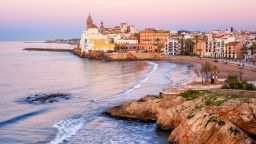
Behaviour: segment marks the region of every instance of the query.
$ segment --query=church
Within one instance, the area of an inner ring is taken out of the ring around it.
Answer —
[[[101,30],[94,24],[92,19],[90,15],[89,15],[87,20],[86,23],[86,29],[81,35],[80,46],[81,52],[92,52],[94,51],[99,52],[103,52],[114,51],[114,48],[115,46],[111,37],[107,35],[103,34],[102,30]]]
[[[95,28],[99,29],[99,31],[103,34],[116,34],[129,33],[133,34],[137,32],[138,31],[136,31],[134,26],[129,26],[125,23],[122,23],[118,26],[113,27],[115,28],[106,28],[103,23],[103,21],[101,21],[101,23],[100,27],[97,27],[93,22],[93,20],[90,14],[89,15],[86,22],[86,29],[88,30],[90,28]]]

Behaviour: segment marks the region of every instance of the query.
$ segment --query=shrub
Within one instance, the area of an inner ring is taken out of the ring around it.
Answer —
[[[256,89],[256,88],[253,84],[249,83],[245,86],[246,91],[247,90],[255,91]]]
[[[187,100],[192,100],[198,98],[199,96],[200,91],[196,90],[192,90],[190,89],[180,94],[180,96],[181,96]]]
[[[222,87],[222,89],[235,89],[248,90],[255,91],[256,89],[256,88],[253,84],[249,83],[246,81],[242,81],[242,82],[238,80],[237,76],[232,75],[234,76],[230,76],[229,75],[227,84],[224,84]]]

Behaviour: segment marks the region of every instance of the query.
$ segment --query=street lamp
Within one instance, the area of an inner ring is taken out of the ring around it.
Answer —
[[[240,73],[239,71],[240,75],[240,81],[242,81],[242,73],[243,75],[242,71],[244,67],[242,66],[237,67],[240,69]]]

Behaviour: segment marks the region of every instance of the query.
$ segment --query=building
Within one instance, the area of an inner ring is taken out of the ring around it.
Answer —
[[[94,24],[90,15],[89,14],[86,24],[86,30],[81,34],[80,45],[81,46],[79,46],[82,52],[98,51],[102,52],[113,51],[115,46],[112,38],[106,35],[104,35],[101,33],[99,28]]]
[[[193,38],[194,43],[193,54],[198,55],[202,57],[202,56],[207,55],[207,51],[208,52],[206,48],[207,43],[208,39],[208,37],[206,35],[202,34],[198,35],[194,35]]]
[[[80,47],[82,51],[83,52],[96,51],[105,52],[109,51],[113,51],[115,46],[112,39],[105,35],[102,35],[97,28],[90,28],[87,30],[82,32],[80,43]]]
[[[254,54],[256,53],[255,50],[256,52],[256,50],[251,49],[252,46],[256,45],[256,33],[251,33],[247,35],[246,38],[244,42],[244,46],[246,49],[246,55],[244,56],[246,60],[248,59],[252,59]]]
[[[106,34],[116,34],[127,33],[132,34],[137,33],[137,32],[134,26],[127,25],[126,23],[121,23],[120,25],[116,26],[113,28],[108,28],[104,26],[103,22],[101,22],[100,31],[101,33]]]
[[[239,42],[230,42],[226,44],[225,45],[224,54],[224,58],[232,59],[243,58],[243,54],[242,50],[243,48],[243,44]]]
[[[176,35],[172,35],[167,41],[167,44],[166,42],[163,50],[163,53],[167,55],[179,55],[181,51],[182,42],[183,42],[185,38],[184,39],[184,35],[180,34],[174,34]]]
[[[120,45],[134,45],[138,44],[138,38],[137,38],[133,35],[125,35],[123,36],[119,34],[120,35],[117,35],[114,39],[114,43]]]
[[[207,34],[207,40],[205,44],[205,48],[203,49],[202,50],[202,57],[219,58],[225,58],[224,52],[225,46],[225,44],[232,42],[240,41],[239,40],[236,35],[230,34],[226,35],[223,33],[217,34],[213,34],[213,33],[211,34]]]
[[[89,13],[89,15],[86,22],[86,29],[88,30],[90,28],[97,28],[97,27],[93,22],[91,15]]]
[[[168,31],[152,29],[153,28],[146,28],[146,29],[140,32],[139,35],[139,46],[138,44],[139,49],[143,49],[150,52],[160,52],[162,48],[163,48],[165,43],[167,43],[168,39],[169,39],[170,33]]]

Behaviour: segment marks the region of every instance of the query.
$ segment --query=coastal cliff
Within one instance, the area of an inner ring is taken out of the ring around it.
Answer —
[[[256,97],[243,97],[232,95],[225,95],[214,93],[207,91],[194,91],[190,90],[179,95],[164,98],[160,98],[156,96],[147,96],[137,101],[129,102],[123,104],[119,106],[116,106],[107,110],[108,113],[116,117],[130,118],[148,121],[155,121],[158,126],[163,129],[172,131],[168,139],[168,143],[193,144],[203,143],[212,144],[223,144],[227,143],[232,144],[239,144],[243,143],[247,144],[252,143],[256,143],[254,139],[256,132]]]

